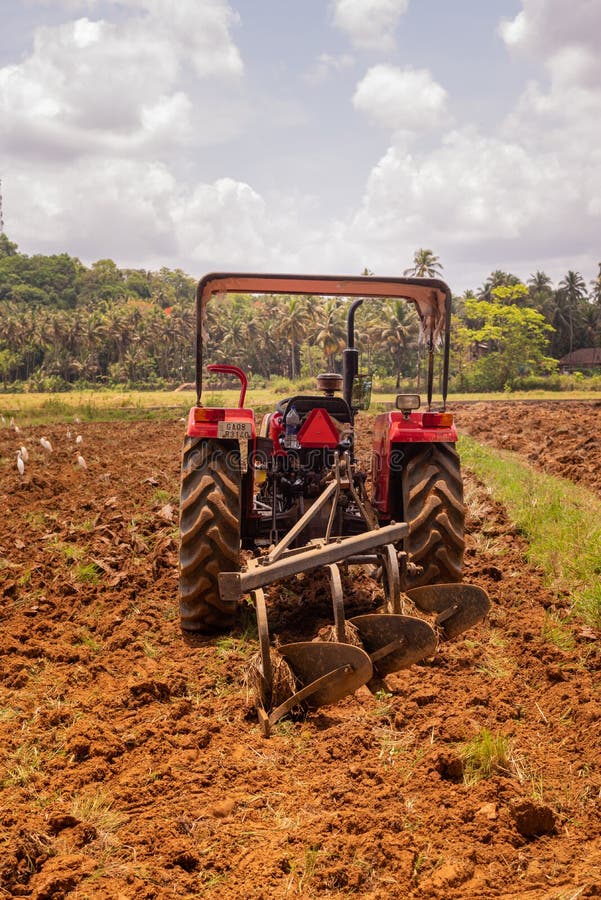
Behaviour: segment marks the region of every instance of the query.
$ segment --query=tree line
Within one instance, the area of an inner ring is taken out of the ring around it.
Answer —
[[[157,272],[120,268],[110,259],[99,260],[88,267],[67,254],[27,256],[2,233],[0,241],[0,376],[4,389],[57,390],[89,386],[163,387],[194,379],[195,281],[179,269],[162,268]],[[481,287],[453,299],[452,387],[464,390],[498,389],[526,376],[543,376],[555,372],[558,359],[575,348],[601,346],[601,263],[598,276],[588,287],[579,272],[569,271],[555,287],[546,273],[537,271],[524,282],[510,272],[494,271]],[[244,367],[257,384],[276,375],[296,379],[339,368],[346,337],[346,303],[339,299],[317,300],[309,296],[237,296],[209,304],[207,315],[207,358],[214,362],[230,362]],[[402,300],[373,300],[357,315],[357,342],[364,368],[392,386],[418,381],[425,362],[417,315],[412,305]],[[404,275],[441,277],[443,264],[431,250],[419,248]],[[374,274],[365,268],[364,277]]]

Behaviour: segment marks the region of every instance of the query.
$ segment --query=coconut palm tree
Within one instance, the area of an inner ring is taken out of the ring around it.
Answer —
[[[514,275],[501,270],[494,270],[485,281],[482,287],[477,290],[478,299],[492,301],[492,291],[498,287],[511,287],[520,283],[520,279]]]
[[[403,300],[389,300],[385,303],[383,311],[385,318],[385,324],[380,330],[379,337],[380,341],[385,344],[394,359],[396,374],[396,389],[400,387],[401,370],[403,359],[406,355],[409,347],[416,344],[418,329],[416,318],[407,302]]]
[[[569,330],[569,352],[572,352],[574,348],[574,336],[576,328],[583,318],[583,303],[586,299],[587,295],[586,285],[584,280],[580,273],[570,270],[558,284],[558,303],[564,308]]]
[[[536,271],[528,280],[529,297],[534,307],[543,314],[550,320],[550,315],[552,311],[553,291],[551,278],[544,271]]]
[[[590,282],[591,290],[591,294],[590,294],[592,302],[601,308],[601,261],[598,265],[599,269],[597,277]]]
[[[339,300],[332,299],[325,302],[318,312],[316,317],[317,325],[314,338],[317,345],[322,347],[326,362],[326,366],[329,371],[334,370],[334,356],[346,346],[345,324],[341,314],[341,305]]]
[[[280,319],[276,327],[276,334],[281,338],[287,341],[290,349],[290,373],[292,380],[296,379],[298,372],[298,358],[301,345],[306,336],[312,320],[308,305],[307,298],[300,296],[293,296],[287,298],[280,306]]]
[[[435,255],[431,249],[420,248],[414,252],[413,261],[413,266],[405,270],[403,274],[406,276],[435,278],[440,276],[443,266],[440,262],[439,257]]]

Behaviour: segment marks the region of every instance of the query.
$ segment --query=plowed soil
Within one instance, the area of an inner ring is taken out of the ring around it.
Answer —
[[[565,403],[555,401],[537,402],[480,403],[467,405],[453,405],[461,429],[484,443],[520,453],[532,465],[550,474],[561,476],[592,489],[601,496],[601,402]]]
[[[81,424],[86,471],[75,464],[75,445],[63,426],[0,431],[0,495],[4,516],[0,524],[0,896],[42,898],[241,898],[319,897],[408,898],[491,897],[568,898],[601,896],[601,748],[598,635],[579,625],[560,624],[570,597],[554,600],[525,561],[525,548],[501,509],[474,479],[467,477],[469,524],[466,579],[487,589],[493,605],[488,620],[454,642],[442,644],[433,659],[390,677],[375,696],[365,687],[339,704],[310,713],[304,721],[280,723],[269,740],[262,738],[244,683],[249,658],[258,648],[249,613],[232,637],[209,640],[182,638],[177,615],[177,501],[182,423]],[[280,615],[274,631],[313,633],[327,620],[324,581],[306,576],[269,594]],[[507,759],[486,778],[466,784],[461,747],[485,729],[506,741]],[[360,569],[345,579],[346,596],[353,607],[370,609],[380,592]],[[22,442],[31,450],[24,478],[18,476],[14,455]],[[38,444],[43,433],[55,447],[49,455]],[[552,432],[541,418],[541,442]]]

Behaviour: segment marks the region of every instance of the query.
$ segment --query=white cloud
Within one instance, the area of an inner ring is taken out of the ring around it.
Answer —
[[[233,127],[219,118],[216,124],[194,112],[183,77],[186,64],[194,66],[197,76],[196,91],[201,83],[198,79],[239,77],[242,67],[240,56],[227,31],[233,15],[225,3],[186,0],[172,7],[161,0],[129,0],[130,14],[119,23],[85,17],[57,26],[36,29],[33,50],[22,62],[0,69],[0,114],[3,124],[5,152],[65,158],[92,153],[154,153],[191,141],[194,129],[199,141],[219,141],[220,131],[230,137]]]
[[[169,205],[177,188],[175,179],[164,164],[124,159],[97,160],[81,159],[64,168],[37,166],[33,171],[28,165],[13,166],[10,179],[5,182],[5,208],[9,219],[13,210],[18,210],[18,228],[10,229],[17,243],[36,241],[36,248],[56,252],[55,248],[65,248],[72,254],[88,260],[111,256],[118,259],[126,256],[132,265],[135,259],[160,258],[160,253],[174,252],[175,248]]]
[[[125,21],[124,28],[139,39],[144,33],[156,47],[157,43],[171,46],[182,54],[181,59],[193,66],[200,75],[239,75],[243,68],[239,51],[231,40],[230,29],[240,22],[239,15],[232,10],[227,0],[177,0],[177,4],[169,0],[105,0],[105,2],[124,9],[130,9],[132,13]],[[101,5],[102,0],[36,0],[41,5],[60,5],[71,11],[83,10],[90,11]],[[137,42],[133,49],[139,49]]]
[[[108,256],[124,266],[158,268],[167,264],[180,265],[195,276],[216,268],[247,270],[251,268],[277,269],[286,261],[294,268],[297,260],[296,249],[282,247],[282,243],[295,227],[296,204],[270,206],[261,195],[247,184],[228,177],[192,184],[179,180],[167,164],[126,158],[98,159],[81,158],[68,167],[37,166],[34,170],[24,164],[11,170],[11,178],[4,183],[5,215],[11,221],[13,210],[18,210],[18,227],[10,229],[10,235],[26,252],[35,240],[36,252],[56,252],[63,249],[87,262]]]
[[[601,4],[595,0],[571,0],[570,4],[562,0],[522,0],[522,9],[513,20],[503,20],[499,27],[501,35],[508,46],[535,55],[546,57],[569,45],[578,45],[597,52],[599,34],[601,30]]]
[[[192,65],[200,76],[239,75],[242,71],[242,62],[238,49],[231,41],[230,28],[239,22],[239,17],[224,0],[179,0],[175,3],[171,0],[112,0],[112,2],[138,9],[145,13],[143,29],[148,32],[159,29],[170,45],[182,54],[182,60]]]
[[[196,148],[235,136],[245,120],[241,58],[229,32],[238,19],[224,0],[119,0],[114,17],[96,17],[100,4],[94,0],[70,0],[65,6],[89,14],[56,26],[36,28],[31,52],[17,63],[0,68],[0,114],[3,136],[0,152],[0,171],[9,175],[4,180],[5,214],[13,238],[21,245],[51,252],[62,247],[88,261],[106,255],[131,265],[164,265],[166,259],[186,260],[196,266],[221,246],[220,259],[231,253],[242,267],[245,251],[255,252],[258,240],[248,222],[259,215],[262,201],[250,188],[228,178],[197,185],[189,161]]]
[[[188,256],[203,259],[230,259],[233,264],[244,259],[255,259],[264,253],[264,235],[267,218],[266,205],[262,197],[247,184],[234,181],[230,178],[220,178],[212,184],[200,184],[189,197],[182,198],[174,212],[174,219],[180,241]]]
[[[413,156],[403,144],[392,145],[370,174],[363,204],[354,226],[368,233],[400,239],[415,232],[424,236],[431,235],[430,244],[436,238],[448,244],[478,243],[489,239],[510,240],[518,238],[528,226],[544,227],[545,221],[552,223],[558,195],[565,187],[557,183],[558,167],[550,156],[544,167],[523,148],[517,144],[483,136],[475,130],[452,131],[435,151]]]
[[[334,22],[341,29],[346,32],[353,44],[362,48],[381,50],[389,50],[394,46],[395,40],[394,32],[401,18],[408,8],[410,0],[334,0]]]
[[[522,0],[522,9],[513,20],[504,20],[499,27],[501,35],[509,49],[526,55],[542,63],[547,77],[545,84],[535,81],[529,84],[509,122],[512,128],[533,136],[536,130],[552,129],[545,134],[565,146],[587,138],[597,144],[599,137],[599,123],[601,112],[601,57],[598,51],[598,36],[601,31],[601,4],[595,0],[574,0],[569,5],[562,0]]]
[[[540,134],[537,142],[518,132],[505,136],[488,136],[467,125],[448,134],[436,149],[411,152],[408,144],[397,137],[369,174],[363,201],[348,229],[348,242],[364,248],[364,255],[377,271],[391,271],[390,260],[409,259],[416,246],[432,246],[444,261],[462,258],[470,272],[489,259],[489,268],[514,268],[525,278],[529,273],[524,267],[549,268],[552,276],[559,277],[557,259],[570,260],[568,267],[573,269],[578,259],[593,272],[599,250],[598,241],[601,223],[601,152],[589,143],[568,146],[544,139]],[[468,286],[464,268],[455,275],[456,283]]]
[[[597,48],[597,36],[601,30],[601,4],[584,0],[576,0],[568,6],[558,0],[523,0],[523,9],[513,21],[502,23],[501,33],[508,46],[541,60],[547,77],[545,81],[531,81],[506,123],[507,133],[527,146],[532,154],[542,156],[551,151],[562,164],[564,180],[569,184],[587,184],[597,197],[596,179],[589,176],[591,167],[600,163],[601,129],[601,60]]]
[[[395,131],[422,132],[431,130],[446,124],[447,118],[446,112],[447,92],[432,77],[428,70],[408,67],[401,69],[391,65],[381,64],[370,68],[357,87],[353,96],[353,106],[381,125]]]

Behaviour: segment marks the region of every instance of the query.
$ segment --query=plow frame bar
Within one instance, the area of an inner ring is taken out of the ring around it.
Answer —
[[[240,602],[245,594],[273,583],[281,579],[367,553],[388,544],[396,544],[408,535],[409,527],[407,522],[389,525],[361,534],[345,538],[336,538],[329,542],[317,541],[300,548],[288,551],[274,561],[262,565],[260,560],[253,560],[246,571],[238,572],[223,572],[218,575],[220,597],[225,602]]]

